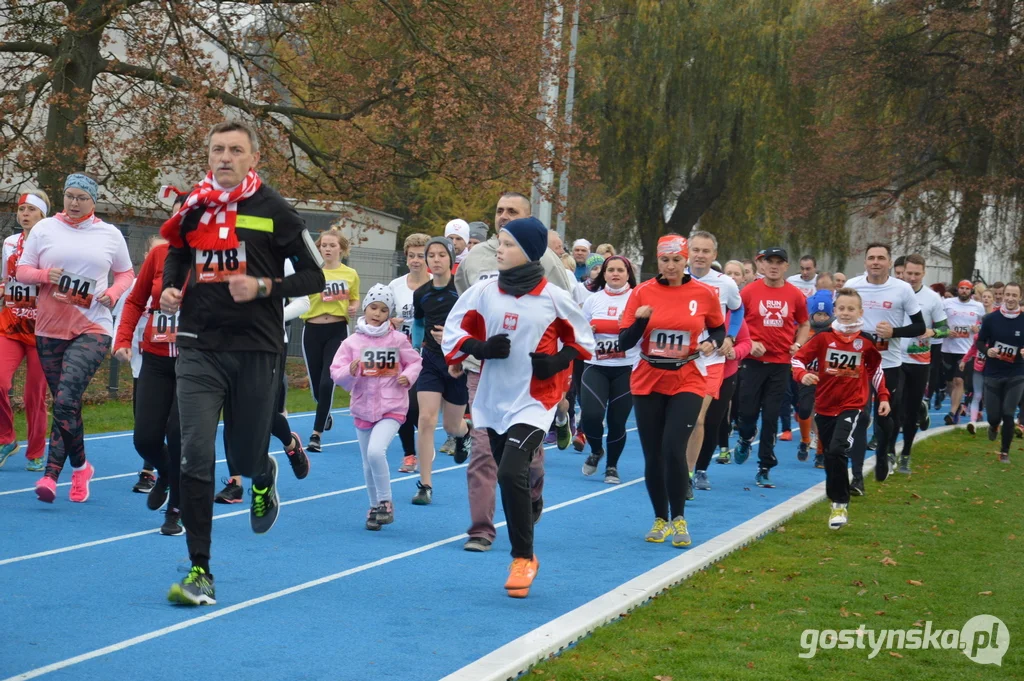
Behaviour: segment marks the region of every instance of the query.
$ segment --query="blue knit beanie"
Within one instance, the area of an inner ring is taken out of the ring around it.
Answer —
[[[816,313],[822,312],[832,316],[833,312],[833,292],[828,290],[820,290],[808,299],[808,314],[813,315]]]
[[[516,242],[530,261],[539,261],[547,249],[547,228],[539,219],[532,217],[528,217],[510,221],[501,230],[507,232]]]

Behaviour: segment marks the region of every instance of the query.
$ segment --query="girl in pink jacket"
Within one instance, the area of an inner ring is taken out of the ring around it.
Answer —
[[[416,383],[423,362],[404,334],[392,328],[390,321],[395,305],[393,294],[387,286],[375,284],[362,300],[364,316],[358,319],[355,332],[339,346],[330,369],[332,380],[351,394],[350,410],[354,419],[363,461],[364,474],[371,505],[366,520],[367,530],[380,530],[383,525],[393,523],[394,511],[386,452],[408,412],[410,386]]]

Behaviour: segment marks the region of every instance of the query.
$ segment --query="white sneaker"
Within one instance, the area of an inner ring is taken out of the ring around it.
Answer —
[[[833,530],[838,530],[848,522],[848,504],[834,503],[833,502],[829,520],[829,528]]]

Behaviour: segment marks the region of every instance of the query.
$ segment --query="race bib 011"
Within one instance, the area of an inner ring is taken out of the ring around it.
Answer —
[[[145,335],[146,340],[153,343],[175,343],[179,319],[179,313],[169,314],[162,311],[151,312]]]
[[[4,294],[5,304],[7,307],[23,309],[35,309],[39,289],[39,285],[28,285],[19,283],[15,281],[11,281],[6,284]]]
[[[57,284],[52,290],[52,297],[60,302],[84,308],[91,308],[96,288],[96,282],[89,278],[64,271]]]
[[[232,275],[246,275],[246,258],[245,243],[241,242],[237,248],[217,250],[197,250],[195,254],[195,266],[198,283],[217,283],[222,282]]]
[[[390,347],[388,348],[366,348],[361,354],[360,358],[361,372],[364,377],[374,377],[381,378],[398,376],[400,372],[398,362],[399,352],[398,348]]]
[[[656,329],[649,334],[649,349],[647,354],[652,357],[671,359],[684,359],[690,355],[690,333],[686,331],[660,329]]]

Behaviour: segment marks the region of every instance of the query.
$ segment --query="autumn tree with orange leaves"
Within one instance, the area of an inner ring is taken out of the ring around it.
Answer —
[[[68,172],[84,169],[94,172],[119,203],[145,205],[165,172],[196,181],[205,170],[204,136],[210,124],[227,116],[241,116],[257,124],[262,140],[261,172],[287,195],[304,198],[356,200],[381,209],[415,182],[438,177],[458,189],[493,184],[527,191],[532,160],[543,157],[545,142],[552,138],[559,154],[567,132],[542,126],[535,117],[539,104],[538,79],[544,68],[564,69],[563,55],[544,52],[543,2],[528,0],[481,2],[399,0],[199,2],[120,0],[70,0],[50,2],[11,1],[0,8],[0,179],[5,190],[36,183],[52,193]]]
[[[1020,50],[1024,36],[1024,2],[1017,0],[892,0],[888,2],[826,0],[828,22],[806,42],[796,67],[796,82],[819,92],[807,153],[791,181],[790,204],[794,218],[811,220],[841,231],[851,213],[889,220],[902,241],[925,244],[952,226],[953,281],[973,275],[978,241],[1000,239],[1019,262],[1024,224],[1024,53]]]

